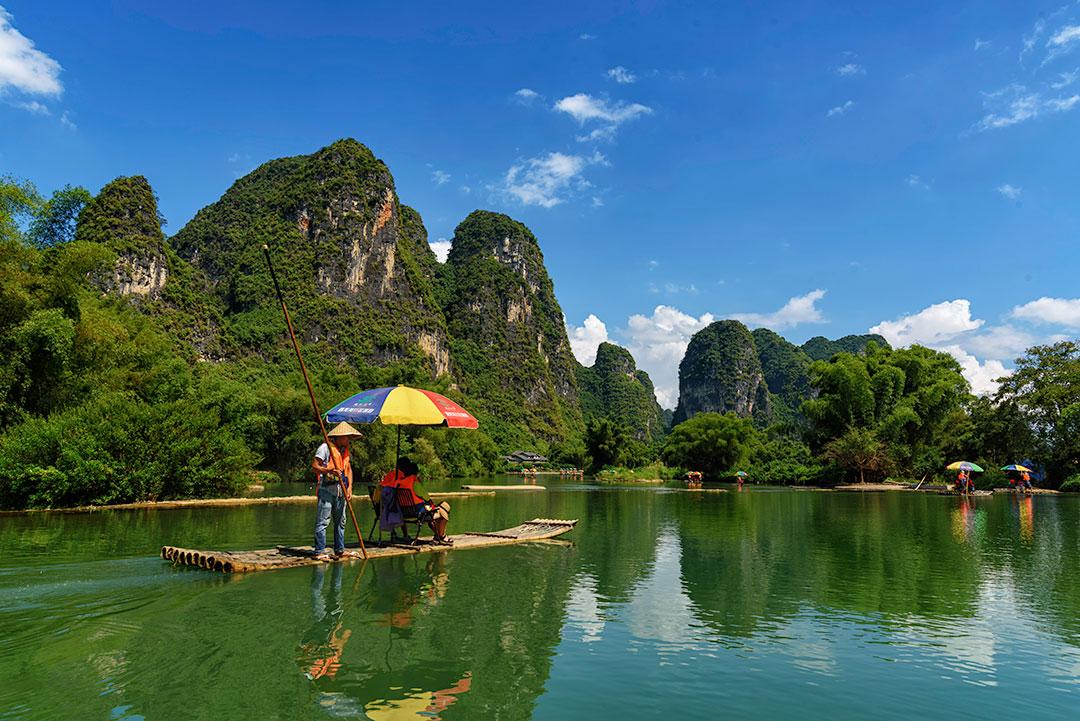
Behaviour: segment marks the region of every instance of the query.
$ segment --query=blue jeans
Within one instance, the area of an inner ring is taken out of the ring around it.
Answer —
[[[335,485],[328,487],[322,484],[318,491],[316,520],[314,538],[314,549],[316,553],[322,552],[326,544],[326,530],[332,518],[334,526],[334,553],[343,553],[345,546],[344,538],[346,521],[345,514],[345,498],[340,493],[340,489]]]

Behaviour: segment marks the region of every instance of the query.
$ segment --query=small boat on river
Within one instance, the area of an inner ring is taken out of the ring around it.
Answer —
[[[160,556],[176,565],[186,565],[226,573],[250,572],[316,565],[359,559],[348,556],[326,560],[316,559],[312,546],[281,546],[271,549],[244,551],[231,551],[195,550],[163,545]],[[425,538],[414,544],[400,543],[371,547],[366,550],[369,558],[376,558],[498,546],[548,540],[564,534],[575,528],[577,520],[566,520],[537,518],[511,528],[489,533],[473,532],[450,535],[452,545],[436,544]],[[358,544],[346,544],[350,548],[359,548]]]

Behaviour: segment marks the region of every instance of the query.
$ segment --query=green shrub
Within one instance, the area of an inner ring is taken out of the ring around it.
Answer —
[[[1070,476],[1060,485],[1059,490],[1063,492],[1080,492],[1080,473],[1078,473]]]

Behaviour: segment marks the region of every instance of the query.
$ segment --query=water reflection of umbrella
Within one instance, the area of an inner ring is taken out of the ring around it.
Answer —
[[[1011,464],[1001,468],[1000,470],[1007,471],[1027,472],[1029,473],[1033,472],[1031,468],[1018,464]]]
[[[948,470],[960,470],[978,472],[984,472],[984,469],[973,463],[965,461],[958,461],[950,464],[945,468]]]
[[[395,387],[378,388],[362,391],[341,402],[326,412],[326,421],[371,424],[377,421],[383,424],[398,426],[395,468],[400,454],[400,430],[402,425],[424,425],[474,429],[478,428],[478,420],[455,402],[439,394],[429,391],[400,385]]]

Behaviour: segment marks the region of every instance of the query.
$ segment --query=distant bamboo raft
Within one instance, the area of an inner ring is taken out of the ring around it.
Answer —
[[[186,565],[224,573],[252,572],[314,565],[357,559],[348,557],[321,562],[314,557],[314,549],[310,546],[291,547],[279,546],[273,549],[233,552],[195,550],[163,545],[160,552],[161,557],[178,565]],[[577,520],[544,519],[536,518],[509,529],[488,533],[464,533],[450,536],[453,546],[432,544],[429,539],[422,539],[417,545],[399,544],[368,548],[368,558],[378,558],[515,544],[551,539],[566,533],[575,527]],[[351,543],[350,548],[359,547]]]
[[[546,490],[546,486],[534,485],[463,485],[461,488],[468,491],[493,491],[516,490],[524,490],[541,491]]]

